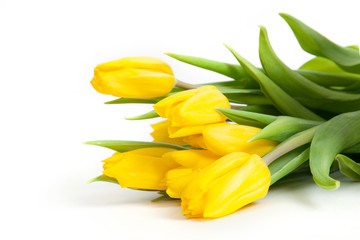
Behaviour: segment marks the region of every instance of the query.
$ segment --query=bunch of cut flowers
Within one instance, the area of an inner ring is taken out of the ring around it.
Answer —
[[[89,182],[104,181],[118,184],[123,188],[157,191],[162,195],[157,200],[181,199],[182,214],[190,218],[218,218],[233,213],[249,203],[265,197],[271,185],[290,175],[311,173],[315,183],[325,189],[332,190],[340,187],[340,181],[329,175],[337,171],[356,181],[360,181],[360,165],[357,161],[360,155],[360,58],[358,46],[339,46],[297,19],[287,14],[280,14],[290,27],[303,50],[315,56],[295,70],[288,67],[275,53],[270,43],[266,29],[260,26],[259,55],[262,67],[256,67],[230,47],[226,45],[239,64],[231,64],[197,57],[168,53],[167,55],[180,61],[227,76],[232,80],[202,84],[193,84],[176,79],[170,66],[162,60],[150,57],[129,57],[100,64],[95,69],[91,84],[100,93],[120,97],[107,104],[153,104],[153,111],[129,119],[134,120],[160,118],[159,122],[151,125],[153,142],[117,140],[90,141],[86,143],[111,149],[116,152],[104,161],[102,174]]]

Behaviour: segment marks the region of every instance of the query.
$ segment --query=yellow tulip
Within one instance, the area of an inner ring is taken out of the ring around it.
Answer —
[[[165,176],[168,171],[179,166],[172,158],[162,158],[162,155],[175,150],[168,148],[158,148],[154,147],[152,148],[144,148],[122,153],[117,152],[111,157],[104,160],[105,161],[103,174],[107,177],[114,179],[116,179],[123,188],[127,187],[137,189],[162,190],[166,190],[166,181]]]
[[[204,142],[202,134],[195,134],[197,135],[192,135],[184,137],[183,140],[183,141],[196,148],[201,148],[206,149],[206,146]]]
[[[161,117],[169,119],[170,123],[169,132],[171,138],[187,136],[201,133],[205,125],[215,123],[223,122],[227,119],[215,110],[216,107],[231,108],[228,100],[215,86],[204,86],[199,88],[185,91],[174,94],[160,101],[154,105],[154,109]]]
[[[188,183],[198,174],[200,170],[204,168],[219,158],[220,156],[214,154],[206,150],[181,150],[167,153],[163,155],[163,158],[171,159],[182,166],[173,169],[169,171],[166,175],[167,193],[170,197],[175,198],[180,198],[183,190]]]
[[[150,134],[153,138],[154,139],[153,142],[160,142],[173,144],[181,146],[186,144],[186,142],[184,142],[182,138],[170,138],[169,135],[168,131],[169,125],[169,121],[167,120],[161,122],[153,124],[150,126],[152,127],[154,131]]]
[[[262,129],[250,126],[248,126],[235,124],[223,123],[207,125],[202,132],[203,136],[203,140],[205,145],[208,150],[220,155],[225,155],[229,153],[236,152],[244,152],[252,154],[256,154],[262,156],[274,148],[278,144],[272,141],[266,140],[259,140],[248,142],[249,138],[250,139]]]
[[[216,218],[225,216],[234,212],[244,206],[258,199],[265,197],[268,191],[270,184],[271,177],[270,172],[267,166],[258,155],[235,152],[227,155],[221,158],[207,166],[193,179],[186,186],[181,195],[183,213],[188,217],[195,217]]]
[[[91,82],[92,86],[100,93],[112,95],[118,97],[149,99],[167,95],[172,89],[175,83],[175,79],[172,71],[169,65],[159,59],[148,57],[130,57],[99,64],[94,71],[94,77]]]

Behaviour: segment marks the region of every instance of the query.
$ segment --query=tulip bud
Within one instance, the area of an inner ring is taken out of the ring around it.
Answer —
[[[214,154],[206,150],[181,150],[167,153],[162,156],[167,159],[171,159],[177,163],[182,165],[169,171],[166,175],[167,190],[166,191],[169,196],[173,198],[180,198],[183,190],[188,183],[197,175],[199,171],[207,166],[211,163],[218,159],[220,156]]]
[[[146,99],[150,99],[167,95],[172,89],[175,83],[175,79],[171,68],[164,62],[158,59],[149,57],[130,57],[99,64],[94,71],[94,77],[91,82],[92,86],[100,93],[112,95],[118,97]]]
[[[224,216],[232,213],[244,206],[258,199],[265,197],[268,191],[270,185],[271,175],[267,166],[258,155],[235,152],[227,155],[217,160],[206,167],[186,186],[181,195],[183,213],[188,217],[195,217],[216,218]]]
[[[173,144],[181,146],[186,144],[186,142],[184,142],[182,138],[169,138],[168,128],[169,126],[169,121],[167,120],[161,122],[153,124],[151,126],[153,129],[154,130],[151,134],[151,135],[153,138],[154,139],[153,142],[160,142]]]
[[[201,133],[205,125],[215,123],[223,122],[227,119],[215,110],[216,107],[231,108],[228,100],[215,86],[204,86],[197,89],[194,89],[181,92],[168,97],[160,101],[154,105],[154,109],[161,117],[169,119],[170,123],[169,133],[171,137],[181,137]]]
[[[116,179],[123,188],[127,187],[137,189],[162,190],[166,190],[166,183],[165,176],[168,171],[180,165],[170,158],[162,158],[163,153],[164,154],[175,150],[168,148],[158,148],[154,147],[152,148],[144,148],[122,153],[117,152],[111,157],[102,161],[105,162],[103,174],[107,177],[114,179]]]
[[[247,142],[255,135],[262,130],[255,127],[243,125],[223,123],[207,125],[202,132],[203,136],[203,140],[205,145],[208,150],[220,155],[225,155],[234,152],[244,152],[252,154],[256,154],[260,156],[264,155],[275,147],[277,143],[272,141],[266,140],[259,140]]]

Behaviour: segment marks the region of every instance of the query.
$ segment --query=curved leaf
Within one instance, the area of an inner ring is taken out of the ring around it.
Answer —
[[[330,60],[322,57],[315,57],[304,64],[299,68],[298,72],[310,80],[315,82],[321,85],[328,86],[343,86],[345,90],[358,89],[360,84],[360,74],[351,73],[347,72],[340,68],[337,64]]]
[[[262,123],[265,125],[266,125],[276,120],[277,117],[275,116],[264,114],[246,111],[240,110],[231,109],[223,108],[219,108],[219,107],[215,109],[222,114],[227,117],[231,120],[235,122],[237,122],[232,119],[243,118],[251,120],[255,120],[257,122]]]
[[[290,96],[283,90],[278,86],[260,70],[258,69],[245,59],[236,52],[230,47],[226,46],[232,53],[248,73],[253,78],[258,82],[265,96],[272,101],[274,106],[281,112],[286,115],[307,119],[316,120],[323,120],[323,119],[305,107],[297,101]]]
[[[300,70],[302,69],[295,71],[297,72],[311,81],[317,84],[322,86],[331,88],[335,90],[357,91],[359,91],[360,87],[360,75],[358,76],[343,75],[337,74],[307,70]]]
[[[149,119],[153,118],[160,117],[153,109],[152,111],[148,112],[147,113],[132,117],[128,117],[124,119],[128,120],[140,120]]]
[[[329,110],[323,108],[324,103],[333,104],[331,103],[338,102],[360,100],[360,94],[353,94],[342,92],[332,90],[319,85],[309,80],[287,66],[281,61],[275,53],[269,41],[266,29],[261,26],[260,29],[259,47],[260,59],[263,67],[270,78],[284,90],[303,104],[308,107],[323,110]]]
[[[149,99],[144,99],[126,98],[120,98],[107,102],[104,103],[106,104],[122,104],[137,103],[150,104],[154,104],[164,98],[160,97],[159,98]]]
[[[108,182],[112,183],[119,184],[117,180],[110,178],[107,177],[103,175],[101,175],[99,176],[89,180],[87,183],[97,182],[99,181]]]
[[[332,164],[337,154],[354,145],[360,143],[360,110],[355,112],[345,113],[337,116],[320,125],[315,134],[310,147],[310,168],[315,182],[324,189],[334,189],[339,188],[340,182],[330,177],[329,172]]]
[[[274,141],[278,142],[282,142],[293,135],[297,133],[321,124],[323,122],[303,119],[286,116],[278,116],[275,121],[274,121],[268,125],[248,141],[253,141],[261,139],[265,139]]]
[[[313,55],[325,57],[330,59],[347,71],[356,73],[360,73],[360,58],[359,51],[354,49],[340,46],[334,43],[313,29],[303,23],[297,19],[287,14],[281,13],[280,15],[289,25],[296,37],[303,50]]]
[[[295,149],[311,142],[312,138],[313,138],[316,131],[319,126],[316,126],[298,133],[294,135],[282,142],[274,148],[262,158],[265,163],[269,165],[272,162],[287,153]]]
[[[266,97],[252,94],[223,94],[228,98],[229,102],[241,104],[254,105],[272,105],[271,101],[268,99]]]
[[[166,143],[154,142],[133,141],[117,140],[101,140],[97,141],[93,141],[85,142],[85,144],[100,146],[114,150],[118,152],[125,152],[142,148],[158,147],[173,148],[171,149],[182,150],[188,150],[189,148],[184,147]]]
[[[338,154],[335,158],[339,165],[339,168],[340,172],[349,177],[357,181],[360,181],[360,164],[358,163],[357,163],[348,157],[344,155],[340,154]]]
[[[293,150],[275,160],[268,166],[271,173],[271,185],[289,174],[294,171],[300,166],[308,160],[309,156],[309,150],[308,146],[304,146]]]
[[[241,108],[240,110],[245,111],[256,113],[258,113],[270,115],[277,116],[281,115],[281,114],[276,108],[271,105],[248,105],[246,106]]]
[[[248,75],[240,65],[231,64],[207,59],[203,58],[183,55],[171,53],[165,53],[169,56],[185,63],[191,64],[191,65],[212,71],[229,77],[236,80],[239,80],[238,83],[240,85],[244,88],[259,88],[258,84]]]

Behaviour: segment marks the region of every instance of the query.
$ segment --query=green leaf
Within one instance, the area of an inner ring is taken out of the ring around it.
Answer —
[[[166,53],[167,55],[185,63],[191,64],[191,65],[212,71],[229,77],[233,79],[238,80],[238,84],[244,88],[258,88],[258,84],[246,73],[242,67],[238,65],[220,62],[203,58],[190,56],[182,55],[171,53]]]
[[[141,120],[154,118],[161,117],[153,110],[149,112],[147,112],[147,113],[132,117],[128,117],[124,119],[128,120]]]
[[[301,118],[313,120],[322,120],[322,118],[318,116],[294,99],[278,86],[260,70],[258,69],[232,49],[228,45],[227,47],[232,53],[248,73],[248,74],[258,82],[260,86],[262,91],[267,98],[271,100],[274,106],[283,114]]]
[[[358,163],[357,163],[345,155],[339,154],[337,155],[336,155],[335,159],[338,163],[340,172],[349,177],[357,181],[360,181],[360,164]]]
[[[280,157],[274,161],[268,166],[271,173],[271,185],[273,184],[294,171],[309,159],[309,150],[308,146],[304,146],[293,150]]]
[[[107,104],[122,104],[137,103],[150,104],[154,104],[164,98],[145,99],[126,98],[120,98],[118,99],[107,102],[104,103]]]
[[[329,174],[330,168],[337,154],[354,145],[360,143],[360,110],[355,112],[345,113],[337,116],[320,125],[316,131],[310,147],[310,168],[315,182],[323,188],[331,190],[339,187],[340,182],[330,177]]]
[[[239,110],[245,111],[257,113],[259,113],[276,116],[281,115],[281,114],[276,108],[271,105],[248,105],[243,107]]]
[[[303,119],[286,116],[278,116],[275,121],[272,122],[263,129],[248,141],[253,141],[261,139],[265,139],[274,141],[278,142],[282,142],[291,136],[297,133],[321,124],[323,122]]]
[[[176,198],[172,198],[165,192],[167,191],[159,191],[158,194],[162,195],[160,196],[159,197],[152,200],[150,201],[155,202],[161,201],[174,200],[180,200]]]
[[[302,75],[302,76],[319,85],[330,88],[335,90],[354,91],[358,93],[359,93],[360,87],[360,75],[358,76],[342,75],[323,72],[320,72],[308,70],[298,70],[296,71]]]
[[[278,58],[271,46],[268,37],[265,27],[260,27],[259,52],[262,65],[269,77],[280,87],[304,105],[311,108],[330,111],[332,110],[331,105],[336,103],[339,104],[346,101],[360,101],[360,94],[353,94],[342,92],[332,90],[319,85],[309,80],[287,66]],[[329,107],[324,107],[325,102]]]
[[[145,99],[127,98],[120,98],[107,102],[104,103],[107,104],[126,104],[133,103],[150,104],[154,104],[163,99],[174,94],[179,92],[184,91],[184,89],[176,87],[174,87],[168,95],[151,99]]]
[[[272,105],[272,103],[269,99],[264,96],[260,90],[256,90],[260,92],[245,92],[233,91],[233,93],[227,92],[224,93],[222,90],[223,89],[220,89],[224,94],[229,100],[230,102],[242,104],[255,105]],[[242,89],[245,90],[249,90],[247,89]]]
[[[210,82],[201,84],[197,85],[200,86],[210,85],[215,86],[220,89],[225,89],[229,88],[236,89],[240,89],[247,90],[239,86],[239,81],[229,80],[227,81]],[[251,90],[253,89],[248,89]],[[258,88],[257,89],[258,91]]]
[[[347,71],[356,73],[360,73],[360,58],[359,51],[354,49],[340,46],[334,43],[313,29],[303,23],[297,19],[287,14],[281,13],[280,15],[289,25],[296,37],[303,50],[311,54],[324,57],[330,59]]]
[[[347,72],[340,68],[337,64],[330,60],[322,57],[315,57],[307,62],[301,66],[297,72],[308,78],[308,79],[326,87],[331,86],[342,86],[345,90],[349,90],[356,89],[360,88],[360,74],[356,74]]]
[[[356,144],[350,147],[345,149],[343,152],[344,153],[360,153],[360,143]]]
[[[89,180],[87,183],[91,183],[99,181],[108,182],[112,183],[119,184],[117,180],[110,178],[107,177],[103,175],[101,175],[99,176]]]
[[[237,119],[239,118],[242,119],[254,120],[259,123],[261,123],[264,125],[266,125],[276,120],[276,116],[273,116],[265,114],[251,112],[247,111],[239,110],[232,109],[222,108],[217,107],[216,110],[222,114],[227,117],[231,120],[237,123]]]
[[[125,152],[142,148],[158,147],[173,148],[171,149],[182,150],[188,150],[189,148],[184,147],[166,143],[154,142],[131,141],[118,140],[101,140],[97,141],[93,141],[85,142],[85,144],[100,146],[114,150],[118,152]]]
[[[282,142],[274,148],[268,153],[264,156],[262,158],[265,163],[269,165],[272,162],[282,156],[295,149],[311,142],[312,138],[313,138],[316,131],[319,126],[314,126],[316,127],[313,127],[298,133],[290,137],[289,138]]]

